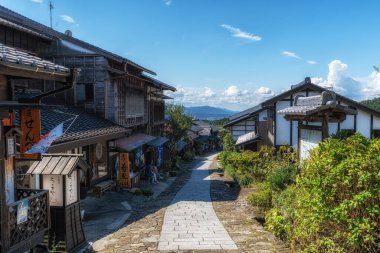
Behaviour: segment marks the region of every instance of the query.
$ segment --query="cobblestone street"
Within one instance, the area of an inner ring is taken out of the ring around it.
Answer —
[[[191,252],[195,251],[204,252],[287,252],[281,242],[268,232],[254,219],[255,211],[247,204],[246,199],[247,194],[251,189],[240,190],[238,186],[230,187],[224,182],[225,178],[216,173],[216,162],[210,157],[201,158],[185,166],[173,184],[156,199],[144,202],[133,208],[132,216],[121,229],[102,238],[94,243],[94,250],[98,252]]]

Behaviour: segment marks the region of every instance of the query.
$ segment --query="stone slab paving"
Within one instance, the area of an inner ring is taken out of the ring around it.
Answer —
[[[211,200],[210,191],[209,168],[215,156],[209,156],[207,160],[198,165],[192,172],[191,178],[177,194],[170,205],[166,210],[157,250],[167,250],[237,250],[238,248],[225,229],[215,213]]]

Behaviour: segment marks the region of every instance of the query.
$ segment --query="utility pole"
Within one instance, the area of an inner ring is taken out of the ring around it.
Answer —
[[[49,2],[50,17],[50,27],[53,28],[52,25],[52,11],[54,7],[52,3],[52,1]]]

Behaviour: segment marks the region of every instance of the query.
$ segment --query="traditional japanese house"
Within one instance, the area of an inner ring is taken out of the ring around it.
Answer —
[[[291,87],[291,89],[269,99],[254,107],[235,115],[230,118],[230,122],[224,126],[231,131],[236,141],[242,135],[254,132],[244,140],[246,141],[257,142],[255,149],[261,145],[278,146],[289,145],[298,151],[299,137],[299,127],[304,128],[304,126],[320,126],[321,122],[313,122],[305,121],[299,126],[299,120],[287,120],[284,115],[277,113],[286,108],[294,106],[296,101],[300,97],[320,96],[322,92],[327,91],[327,89],[312,83],[308,76],[304,81]],[[328,122],[328,136],[332,135],[341,130],[347,130],[353,132],[359,132],[368,138],[379,137],[380,129],[380,112],[374,110],[365,106],[360,103],[343,96],[336,93],[336,104],[348,107],[357,111],[357,114],[347,114],[343,121]],[[315,138],[305,134],[303,138]]]
[[[63,33],[57,31],[23,16],[10,10],[0,6],[0,41],[9,41],[17,46],[22,44],[38,56],[69,68],[81,68],[77,81],[72,89],[58,94],[43,98],[44,103],[62,104],[68,107],[72,107],[108,120],[121,127],[128,128],[132,134],[143,134],[162,135],[164,123],[164,100],[170,98],[162,94],[164,90],[174,90],[176,89],[149,76],[156,73],[116,54],[107,51],[74,37],[70,31]],[[17,79],[12,82],[13,90],[18,91],[22,94],[34,94],[43,93],[60,87],[60,83],[54,81],[40,80],[34,81],[23,79]],[[112,139],[102,139],[98,145],[82,142],[76,142],[72,152],[84,153],[86,159],[88,153],[93,152],[97,154],[108,154],[108,152],[100,152],[108,145],[112,148],[116,147]],[[96,158],[92,169],[103,173],[91,172],[94,177],[91,184],[95,183],[99,179],[107,179],[102,171],[112,171],[116,164],[117,152],[113,152],[107,164],[100,162],[104,158]],[[57,142],[48,152],[62,152],[64,145]],[[139,147],[134,150],[135,157],[144,157],[139,154],[145,154],[143,147]],[[39,35],[39,40],[25,42],[25,38]],[[90,137],[91,141],[95,141],[100,136]],[[79,112],[80,117],[86,117]],[[138,143],[138,139],[131,137]]]
[[[2,44],[0,44],[0,150],[0,184],[1,246],[1,252],[25,252],[42,243],[45,235],[50,227],[49,191],[38,188],[22,188],[19,183],[23,176],[16,168],[14,159],[31,159],[23,156],[20,152],[25,152],[27,147],[39,140],[39,115],[41,109],[53,110],[54,106],[41,105],[40,101],[43,97],[71,88],[75,82],[76,71],[71,71],[67,68],[42,59],[27,51],[46,44],[49,38],[26,29],[16,32],[12,28],[6,29],[0,25],[0,40]],[[13,84],[20,79],[31,83],[49,81],[56,82],[57,88],[38,96],[33,100],[26,101],[19,103],[11,100],[14,93]],[[15,122],[15,115],[19,112],[21,116],[20,124],[21,132]],[[17,141],[21,146],[19,151],[16,147]],[[15,48],[4,44],[16,46],[22,49]]]
[[[148,130],[148,134],[156,136],[161,136],[164,134],[165,116],[165,99],[172,99],[172,98],[164,94],[164,90],[168,90],[173,92],[177,90],[173,87],[160,81],[148,76],[144,75],[144,77],[147,81],[148,85],[149,121],[148,126],[149,126]]]
[[[70,68],[81,68],[80,74],[74,88],[54,97],[50,97],[56,104],[59,100],[62,104],[83,108],[86,112],[90,112],[130,129],[137,133],[158,134],[162,133],[164,108],[164,99],[169,98],[162,93],[163,90],[175,90],[175,88],[150,77],[145,74],[156,75],[153,71],[139,65],[130,60],[73,37],[70,31],[63,33],[57,31],[0,6],[0,18],[4,20],[3,25],[9,27],[18,32],[23,29],[27,29],[35,33],[41,34],[46,37],[45,46],[36,46],[36,53],[46,59]],[[44,83],[34,84],[19,82],[14,84],[17,88],[21,86],[45,91],[55,85],[54,83]]]
[[[331,91],[323,91],[320,95],[316,95],[307,97],[295,97],[294,105],[278,111],[279,114],[284,116],[286,120],[298,122],[298,138],[297,149],[299,152],[299,156],[301,160],[306,159],[309,155],[309,151],[317,146],[318,143],[330,136],[329,129],[329,123],[342,123],[347,117],[347,115],[357,115],[357,109],[344,105],[338,104],[336,100],[336,94]],[[304,124],[304,122],[309,123],[318,123],[316,124]]]
[[[218,147],[219,147],[220,143],[220,139],[218,136],[219,129],[217,127],[210,124],[206,122],[199,120],[193,120],[193,125],[191,128],[192,131],[198,135],[198,137],[194,139],[198,146],[200,145],[202,150],[205,151],[209,151],[213,150]]]

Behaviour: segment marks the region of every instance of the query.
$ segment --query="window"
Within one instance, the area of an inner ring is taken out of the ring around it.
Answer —
[[[93,84],[77,84],[76,86],[76,90],[77,94],[76,95],[76,99],[78,102],[85,101],[92,101],[94,98],[94,88]]]

